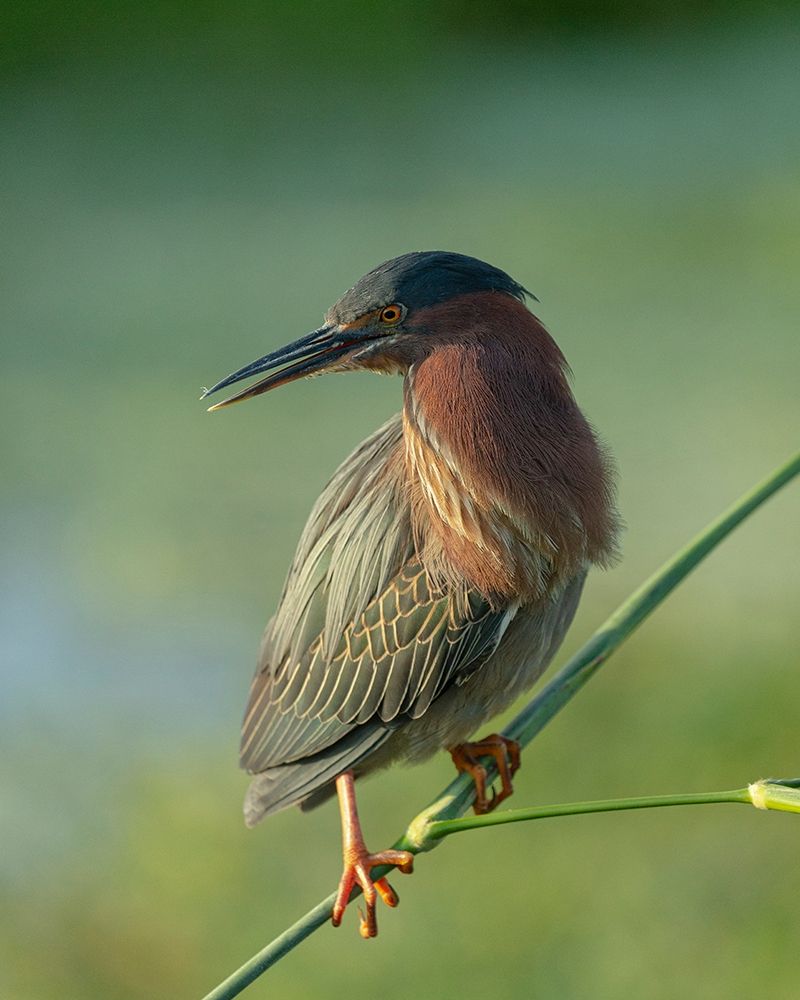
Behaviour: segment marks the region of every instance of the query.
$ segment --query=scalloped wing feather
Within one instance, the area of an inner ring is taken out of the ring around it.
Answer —
[[[408,504],[402,481],[401,421],[397,416],[364,442],[340,467],[316,504],[303,535],[276,614],[266,632],[258,670],[252,684],[242,729],[241,766],[252,773],[331,754],[341,740],[348,745],[348,761],[359,759],[359,731],[363,731],[363,754],[376,747],[376,727],[387,733],[405,720],[419,717],[449,684],[462,682],[493,652],[517,608],[494,609],[475,591],[447,594],[432,589],[424,569],[415,557]]]

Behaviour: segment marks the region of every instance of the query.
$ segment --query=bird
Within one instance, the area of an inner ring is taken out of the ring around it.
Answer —
[[[489,812],[512,793],[520,746],[496,732],[473,742],[475,732],[536,682],[553,657],[571,624],[590,566],[608,567],[616,560],[619,526],[613,460],[573,398],[567,361],[547,329],[525,304],[531,293],[501,269],[470,256],[448,251],[413,251],[386,261],[364,275],[329,308],[319,328],[239,369],[205,391],[202,398],[255,375],[260,379],[208,409],[217,410],[307,376],[364,370],[403,377],[402,411],[367,437],[337,469],[311,510],[274,614],[264,634],[241,729],[240,766],[252,776],[243,806],[247,826],[296,803],[305,811],[338,794],[342,826],[343,871],[331,915],[337,927],[357,883],[367,906],[358,929],[367,938],[377,935],[376,899],[395,907],[399,898],[385,877],[372,880],[372,868],[385,863],[409,873],[414,863],[409,851],[368,852],[357,811],[355,780],[396,762],[419,763],[444,748],[475,783],[475,812]],[[483,755],[496,759],[501,788],[488,790]]]

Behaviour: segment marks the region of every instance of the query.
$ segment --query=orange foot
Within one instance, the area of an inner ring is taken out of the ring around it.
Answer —
[[[455,747],[449,752],[458,771],[469,773],[474,782],[476,793],[474,808],[476,815],[490,812],[513,793],[512,777],[520,767],[520,747],[518,742],[494,733],[476,742],[466,742]],[[491,756],[495,761],[501,782],[500,792],[493,792],[491,799],[487,799],[487,770],[479,761],[480,756]]]
[[[332,913],[332,924],[339,926],[353,888],[356,883],[361,887],[366,905],[366,917],[359,907],[360,925],[359,929],[362,937],[367,938],[375,937],[378,932],[375,907],[378,894],[387,906],[394,908],[399,904],[399,897],[385,877],[380,878],[373,882],[370,872],[373,867],[385,864],[394,865],[403,873],[411,873],[413,869],[413,855],[406,851],[388,850],[372,854],[368,852],[362,842],[360,849],[353,847],[345,853],[344,867]]]
[[[366,917],[359,908],[361,936],[365,938],[375,937],[378,932],[375,905],[378,894],[388,906],[395,908],[400,899],[385,877],[373,881],[370,874],[373,867],[386,864],[395,866],[403,873],[410,874],[413,870],[413,856],[409,851],[390,850],[374,853],[368,852],[361,831],[356,806],[353,774],[348,772],[339,777],[336,782],[339,798],[342,823],[344,867],[332,912],[332,924],[339,927],[354,886],[358,884],[363,892],[366,908]]]

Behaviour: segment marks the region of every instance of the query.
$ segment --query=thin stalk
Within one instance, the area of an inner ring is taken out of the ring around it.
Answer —
[[[713,792],[687,793],[567,803],[530,807],[453,819],[433,821],[428,824],[427,837],[431,840],[439,840],[459,832],[519,822],[574,815],[652,808],[723,803],[742,803],[760,808],[800,813],[800,780],[782,782],[770,780],[758,782],[739,789]]]
[[[504,732],[525,746],[574,695],[634,630],[711,551],[750,514],[800,472],[800,457],[798,453],[735,503],[649,578],[616,610],[544,689],[520,712]],[[230,1000],[328,920],[336,895],[332,893],[264,948],[206,996],[203,1000]],[[430,805],[411,822],[405,834],[392,846],[417,853],[430,849],[439,842],[428,833],[433,823],[455,818],[465,812],[473,799],[474,789],[469,776],[461,775],[452,782]],[[484,761],[490,776],[495,774],[489,758]],[[389,869],[375,869],[376,878]]]
[[[430,839],[439,839],[464,831],[511,823],[573,815],[684,805],[739,802],[751,804],[746,788],[728,791],[681,794],[567,803],[509,810],[499,812],[431,822],[427,834]]]

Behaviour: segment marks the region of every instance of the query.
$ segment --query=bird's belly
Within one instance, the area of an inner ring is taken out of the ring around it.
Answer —
[[[469,739],[484,722],[506,709],[541,676],[562,642],[576,611],[585,576],[581,575],[570,582],[557,600],[521,608],[509,626],[492,656],[463,684],[454,686],[434,701],[424,715],[399,727],[373,757],[364,762],[364,773],[396,761],[420,762],[443,748],[450,748]]]

